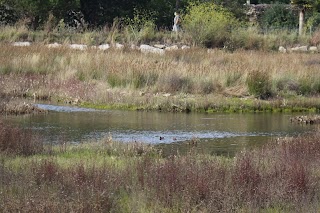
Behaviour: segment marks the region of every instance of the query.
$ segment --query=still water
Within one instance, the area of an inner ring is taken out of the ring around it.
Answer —
[[[96,140],[111,135],[113,139],[117,141],[128,142],[136,141],[154,144],[158,144],[166,149],[172,149],[183,151],[187,150],[191,140],[196,140],[198,149],[210,154],[228,154],[232,155],[236,152],[245,148],[251,148],[265,143],[270,140],[287,136],[294,136],[315,130],[318,126],[292,124],[289,118],[295,115],[291,114],[279,113],[237,113],[229,114],[175,113],[153,112],[125,111],[107,110],[103,111],[72,107],[39,104],[38,107],[49,110],[48,114],[31,115],[21,116],[6,116],[1,119],[12,124],[31,128],[41,133],[47,142],[52,143],[58,143],[62,141],[67,141],[71,143],[78,143],[90,140]]]

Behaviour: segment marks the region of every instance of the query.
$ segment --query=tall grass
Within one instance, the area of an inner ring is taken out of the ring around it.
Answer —
[[[112,49],[103,52],[92,47],[85,51],[71,50],[65,46],[61,48],[49,48],[39,43],[26,47],[15,47],[9,44],[1,43],[0,64],[0,85],[3,94],[13,94],[26,97],[35,97],[41,99],[64,100],[69,101],[75,99],[96,104],[109,104],[115,106],[126,106],[130,108],[167,109],[172,110],[177,104],[181,105],[179,111],[183,111],[190,107],[208,111],[210,107],[214,111],[224,99],[224,97],[255,97],[263,99],[289,99],[288,104],[293,97],[315,97],[319,95],[319,85],[320,75],[318,71],[320,62],[316,54],[305,54],[297,53],[283,54],[276,52],[234,50],[230,51],[216,49],[208,50],[195,47],[187,50],[171,51],[162,56],[142,53],[127,47],[121,50]],[[96,40],[94,36],[97,32],[83,33],[83,39]],[[252,35],[252,41],[245,45],[252,45],[258,40]],[[291,104],[292,109],[298,105],[301,101]],[[170,97],[166,98],[161,96],[165,93],[170,93]],[[177,103],[178,97],[187,97]],[[208,105],[203,102],[216,102]],[[215,98],[209,99],[214,94]],[[309,107],[317,107],[316,104]]]

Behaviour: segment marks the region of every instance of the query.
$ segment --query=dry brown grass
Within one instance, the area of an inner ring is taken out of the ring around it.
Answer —
[[[31,96],[35,93],[39,96],[70,98],[77,98],[87,102],[102,103],[113,101],[114,97],[120,98],[124,94],[135,95],[140,93],[153,95],[159,93],[206,95],[211,94],[221,95],[222,94],[239,97],[254,95],[261,97],[257,88],[253,92],[248,90],[248,77],[250,73],[267,73],[268,78],[260,79],[261,83],[269,86],[271,98],[278,97],[285,98],[298,95],[319,95],[320,89],[320,75],[319,71],[320,63],[317,54],[301,54],[297,53],[283,54],[276,52],[246,51],[237,51],[232,53],[221,50],[210,50],[193,48],[189,50],[168,52],[163,56],[151,54],[143,54],[138,51],[127,48],[123,50],[109,50],[104,52],[94,49],[83,51],[71,50],[67,48],[50,49],[42,45],[35,45],[28,47],[16,47],[6,44],[1,44],[0,62],[1,82],[2,93],[19,93]],[[116,93],[121,90],[120,94]]]

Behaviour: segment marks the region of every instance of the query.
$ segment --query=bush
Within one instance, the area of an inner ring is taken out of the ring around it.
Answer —
[[[315,12],[315,14],[314,12],[310,18],[309,17],[306,24],[308,29],[308,30],[313,31],[316,29],[317,29],[319,35],[320,19],[320,14],[319,12]]]
[[[1,3],[0,4],[0,25],[11,25],[15,24],[18,20],[19,18],[17,13],[11,8]]]
[[[271,88],[272,86],[268,73],[260,71],[250,71],[252,72],[248,73],[247,80],[247,85],[250,93],[262,99],[266,99],[272,96]]]
[[[138,11],[135,11],[135,15],[132,19],[128,19],[124,21],[125,23],[124,32],[126,40],[129,43],[140,43],[149,42],[155,39],[156,37],[156,26],[154,21],[152,17],[154,16],[152,13],[148,14],[149,13],[144,14]]]
[[[263,38],[259,33],[257,28],[255,27],[246,27],[244,28],[239,28],[235,30],[233,30],[227,43],[225,44],[225,48],[229,50],[233,50],[243,48],[241,49],[250,50],[257,50],[262,48],[264,39]]]
[[[229,12],[223,8],[212,3],[206,2],[204,3],[191,3],[187,8],[187,12],[182,22],[182,26],[186,33],[190,35],[196,44],[201,45],[208,47],[220,47],[224,46],[225,41],[229,38],[231,31],[234,27],[238,26],[239,23],[233,15]]]
[[[162,91],[167,92],[183,92],[187,93],[191,92],[193,88],[193,84],[191,80],[187,77],[179,76],[176,74],[171,75],[173,76],[166,76],[159,80],[158,84],[160,84],[159,87]]]
[[[270,28],[275,29],[282,29],[284,28],[291,29],[299,27],[297,26],[298,22],[296,21],[296,17],[297,17],[293,12],[293,10],[286,5],[282,4],[274,4],[265,11],[262,16],[260,20],[260,24],[265,28],[270,29]]]
[[[320,44],[320,29],[315,32],[313,34],[310,40],[310,44],[316,46]]]
[[[37,154],[43,152],[43,143],[40,138],[35,136],[31,129],[22,129],[15,127],[11,127],[6,125],[1,122],[0,123],[0,153],[2,152],[4,153],[16,155],[20,155],[27,156]]]

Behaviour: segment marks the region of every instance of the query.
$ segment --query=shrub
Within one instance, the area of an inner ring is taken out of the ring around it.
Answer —
[[[318,45],[320,44],[320,29],[315,32],[313,34],[310,40],[310,44],[313,45],[317,46]]]
[[[291,8],[284,4],[273,4],[271,7],[267,8],[265,12],[263,14],[260,20],[261,26],[268,29],[269,28],[281,29],[285,28],[289,29],[296,28],[298,23],[296,20],[296,16]]]
[[[158,82],[160,88],[166,92],[184,92],[188,93],[191,92],[193,85],[193,84],[189,78],[187,77],[179,76],[175,74],[171,75],[173,76],[168,76],[162,79]]]
[[[271,83],[269,74],[265,72],[261,71],[252,71],[248,73],[247,80],[247,85],[250,93],[262,99],[266,99],[272,96],[271,88],[272,84]]]
[[[125,20],[124,35],[125,38],[128,43],[138,43],[149,42],[155,39],[156,37],[156,27],[155,23],[153,19],[154,14],[150,13],[151,14],[145,14],[140,12],[136,10],[133,18]]]
[[[35,154],[40,153],[43,151],[43,144],[40,138],[35,137],[32,131],[33,130],[26,129],[22,129],[15,127],[11,127],[4,124],[0,122],[0,152],[2,152],[10,154],[22,155],[27,156]]]
[[[243,48],[241,49],[250,50],[256,49],[255,50],[261,49],[264,40],[261,35],[259,35],[258,29],[254,27],[245,27],[243,28],[238,28],[232,31],[232,32],[228,40],[225,45],[225,48],[229,50],[233,50]]]
[[[308,29],[311,31],[315,30],[313,29],[319,29],[316,31],[319,31],[320,23],[320,13],[318,12],[317,12],[313,13],[313,14],[310,18],[309,17],[306,24]],[[318,33],[319,35],[319,32]]]
[[[234,16],[229,12],[222,7],[216,5],[212,3],[206,2],[204,3],[191,3],[187,8],[187,12],[182,22],[182,26],[186,33],[190,34],[196,44],[201,45],[208,47],[222,47],[227,39],[229,38],[231,31],[234,27],[238,25],[238,22]]]

